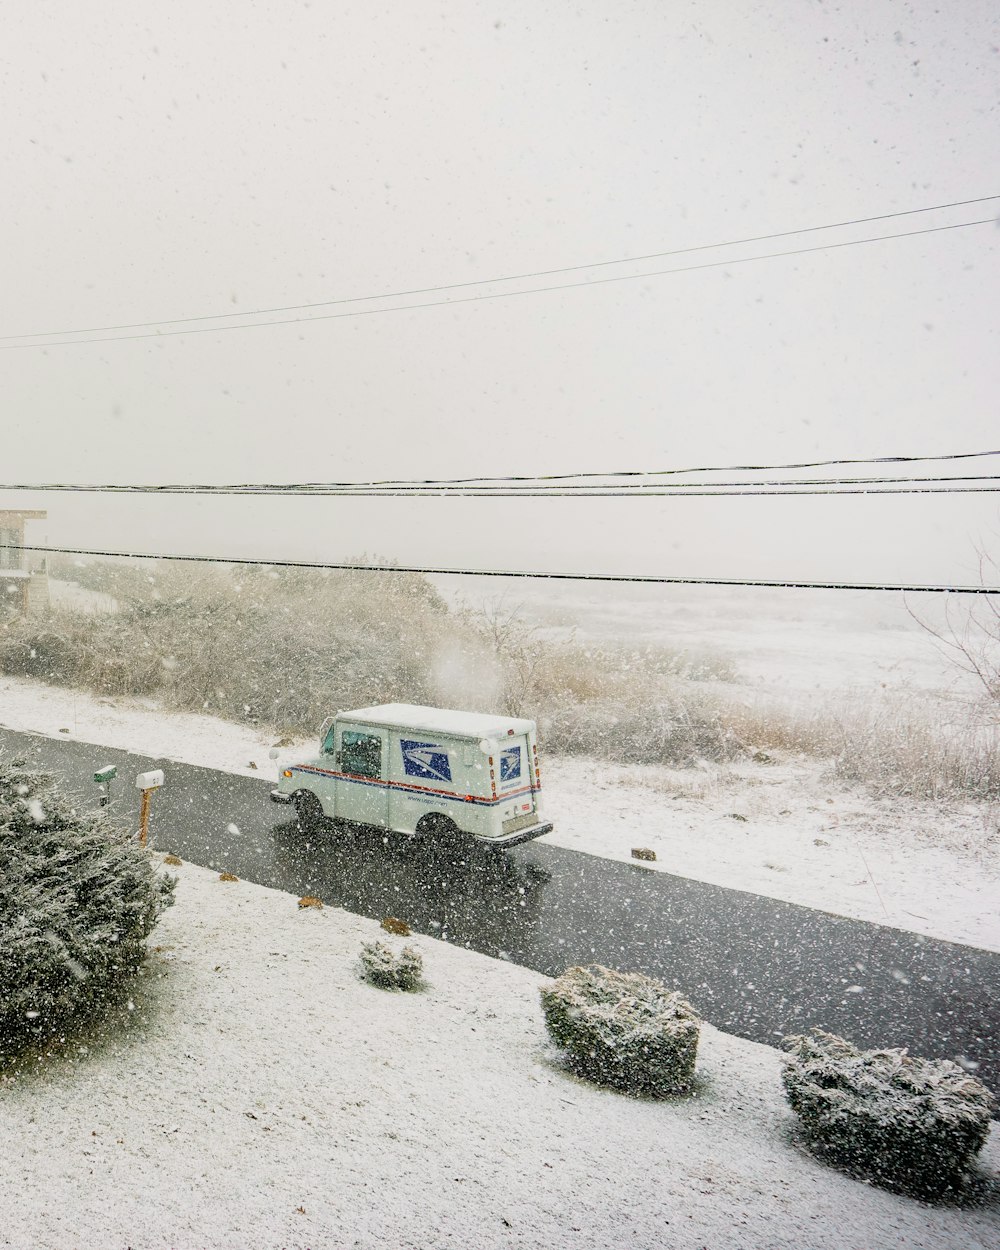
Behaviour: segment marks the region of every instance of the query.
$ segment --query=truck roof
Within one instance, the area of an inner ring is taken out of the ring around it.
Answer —
[[[488,738],[501,738],[534,732],[535,724],[532,720],[491,714],[444,709],[428,706],[393,703],[337,713],[337,720],[349,720],[365,724],[389,727],[402,727],[423,732],[479,739]]]

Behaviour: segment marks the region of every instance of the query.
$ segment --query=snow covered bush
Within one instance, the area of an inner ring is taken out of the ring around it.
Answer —
[[[33,619],[20,616],[7,621],[0,656],[0,667],[5,674],[33,678],[54,683],[72,685],[76,680],[80,670],[79,649],[65,632],[39,625]]]
[[[624,695],[621,699],[597,699],[584,703],[555,701],[536,705],[546,709],[541,721],[546,749],[555,754],[596,756],[616,763],[631,764],[637,763],[688,766],[700,759],[728,761],[747,753],[744,742],[729,726],[727,713],[715,694],[695,686],[661,680],[648,682],[645,689]]]
[[[812,1146],[822,1154],[880,1184],[926,1195],[957,1187],[988,1137],[994,1099],[985,1086],[952,1061],[910,1057],[904,1049],[860,1051],[843,1038],[815,1029],[811,1036],[786,1036],[783,1046],[791,1052],[782,1072],[786,1095]]]
[[[553,1041],[565,1051],[571,1066],[578,1074],[629,1093],[660,1097],[686,1090],[693,1082],[701,1021],[682,995],[643,975],[622,973],[597,965],[570,968],[540,992],[546,1027]]]
[[[381,988],[411,991],[419,989],[423,982],[423,966],[421,952],[410,946],[405,946],[397,953],[386,943],[377,941],[363,944],[360,957],[365,978]]]
[[[427,579],[415,574],[208,566],[201,568],[93,563],[82,568],[68,562],[52,571],[113,596],[117,610],[84,612],[54,606],[40,619],[19,614],[0,620],[0,672],[83,688],[101,695],[153,695],[177,710],[210,712],[233,720],[311,734],[329,711],[391,701],[434,702],[432,661],[444,639],[459,655],[476,642],[472,629],[449,615],[447,606]]]
[[[0,1052],[10,1054],[35,1038],[44,1040],[65,1026],[68,1016],[88,1014],[109,998],[123,979],[137,967],[144,955],[144,942],[164,907],[171,903],[174,879],[155,873],[149,854],[100,814],[79,816],[59,794],[50,776],[27,770],[22,761],[0,766]]]

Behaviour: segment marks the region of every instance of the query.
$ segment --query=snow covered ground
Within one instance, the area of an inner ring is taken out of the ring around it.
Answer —
[[[1000,1244],[1000,1134],[996,1126],[981,1158],[986,1180],[975,1205],[933,1207],[857,1182],[817,1162],[796,1145],[780,1085],[778,1051],[703,1028],[696,1093],[664,1102],[637,1101],[589,1086],[562,1071],[545,1041],[536,973],[420,937],[429,987],[419,994],[384,993],[359,979],[359,944],[381,935],[378,925],[336,909],[300,910],[289,895],[181,865],[176,903],[152,934],[154,950],[126,1008],[99,1037],[71,1038],[56,1059],[0,1082],[0,1245],[18,1250],[328,1250],[338,1247],[581,1250],[614,1247],[741,1250],[990,1250]]]
[[[543,759],[544,807],[556,830],[545,840],[596,855],[628,860],[634,847],[655,850],[657,869],[992,950],[1000,950],[1000,808],[986,804],[947,804],[876,798],[831,779],[824,764],[801,756],[774,763],[678,770],[654,767],[596,766],[586,759]],[[101,698],[5,676],[0,679],[0,725],[59,737],[63,730],[81,740],[257,777],[275,776],[266,734],[200,714],[165,712],[150,700]],[[299,742],[282,750],[283,757],[314,751],[314,742]]]
[[[547,812],[558,822],[549,840],[594,854],[628,860],[634,847],[647,847],[656,853],[655,867],[672,873],[986,949],[1000,950],[1000,810],[994,805],[933,803],[872,797],[860,787],[847,787],[831,777],[829,767],[812,759],[794,758],[769,765],[752,764],[684,771],[655,767],[605,767],[597,775],[591,762],[583,759],[551,760],[545,775]]]
[[[723,661],[736,668],[738,684],[749,690],[765,689],[771,693],[813,693],[819,691],[866,696],[879,689],[926,691],[953,696],[977,692],[975,680],[959,669],[916,617],[938,630],[947,628],[941,596],[904,596],[891,592],[842,592],[699,586],[599,586],[491,579],[488,593],[465,578],[431,578],[448,603],[477,609],[499,602],[547,635],[606,645],[657,646]],[[952,621],[962,621],[961,610],[951,606]]]

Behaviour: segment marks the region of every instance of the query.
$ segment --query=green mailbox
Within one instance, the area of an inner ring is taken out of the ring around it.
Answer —
[[[107,806],[110,801],[110,783],[117,775],[117,768],[111,764],[95,771],[93,777],[95,782],[103,787],[103,792],[100,801],[100,806]]]

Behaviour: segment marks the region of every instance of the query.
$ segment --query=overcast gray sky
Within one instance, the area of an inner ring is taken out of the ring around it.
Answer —
[[[0,335],[12,336],[309,304],[655,253],[1000,193],[1000,10],[992,0],[902,3],[575,2],[293,3],[289,0],[91,0],[87,3],[3,0]],[[288,325],[2,351],[3,481],[279,481],[524,474],[977,450],[998,446],[1000,231],[990,225],[813,254],[445,307],[387,311],[378,302],[312,310],[372,314]],[[975,541],[999,530],[997,495],[877,499],[530,502],[198,501],[0,494],[0,504],[49,507],[49,542],[256,556],[340,559],[363,551],[406,561],[730,576],[968,579]],[[999,202],[832,233],[828,242],[997,216]],[[789,242],[569,274],[576,281],[823,243],[824,235]]]

